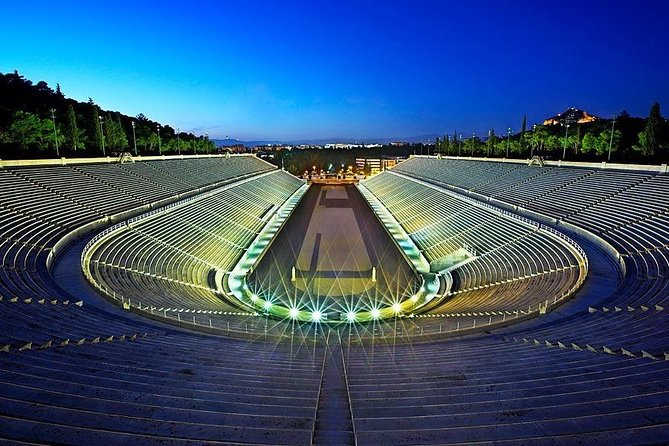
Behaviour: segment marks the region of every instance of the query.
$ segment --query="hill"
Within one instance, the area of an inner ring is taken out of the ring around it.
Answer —
[[[0,159],[43,158],[59,156],[102,156],[127,151],[145,154],[210,152],[215,150],[213,143],[204,137],[184,132],[177,133],[173,127],[152,120],[143,115],[129,116],[117,111],[101,109],[92,99],[82,102],[67,98],[61,92],[59,84],[54,91],[44,80],[34,83],[16,72],[6,74],[0,73]]]

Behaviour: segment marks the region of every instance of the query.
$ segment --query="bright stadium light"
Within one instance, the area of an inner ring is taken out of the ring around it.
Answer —
[[[272,302],[268,300],[264,302],[263,307],[264,309],[269,310],[272,306]]]
[[[296,319],[298,317],[299,311],[297,308],[294,307],[289,310],[289,314],[292,319]]]
[[[419,299],[418,295],[413,295],[411,296],[411,300],[413,303],[417,303]]]
[[[347,321],[351,323],[356,321],[356,313],[353,311],[349,311],[348,313],[347,311],[346,317]]]
[[[251,301],[254,302],[254,303],[258,301],[259,297],[258,298],[257,294],[252,294],[250,297]]]
[[[312,312],[312,320],[315,322],[320,322],[322,318],[322,314],[321,311],[316,310]]]
[[[373,319],[378,319],[380,316],[380,310],[377,308],[373,308],[371,311],[371,315]]]
[[[397,302],[392,305],[392,309],[395,314],[399,314],[400,313],[402,309],[400,303]]]

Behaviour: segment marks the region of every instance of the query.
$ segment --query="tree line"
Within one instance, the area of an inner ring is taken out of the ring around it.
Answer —
[[[115,111],[103,110],[91,99],[81,102],[64,97],[58,84],[54,92],[44,80],[35,84],[15,71],[7,74],[0,73],[0,158],[37,158],[117,155],[122,152],[145,155],[192,153],[211,153],[217,150],[214,143],[206,136],[197,136],[151,120],[142,114],[132,117]],[[464,135],[454,132],[450,135],[446,134],[427,146],[427,153],[439,153],[458,156],[527,157],[538,155],[551,159],[565,159],[583,161],[596,161],[664,163],[669,162],[669,124],[661,116],[659,103],[654,103],[646,119],[633,117],[623,110],[614,120],[601,119],[590,123],[562,125],[532,125],[529,129],[524,116],[519,131],[497,135],[492,128],[487,135]],[[391,147],[385,146],[378,151],[381,156],[390,156]]]
[[[534,125],[527,129],[527,118],[523,117],[520,131],[514,132],[509,128],[505,135],[497,135],[492,128],[484,138],[474,134],[469,138],[455,132],[451,135],[445,135],[435,141],[434,152],[446,155],[461,156],[510,157],[516,158],[542,156],[551,159],[565,159],[579,161],[595,161],[665,163],[669,161],[669,123],[661,116],[660,103],[654,103],[646,119],[632,117],[625,110],[612,120],[603,119],[587,123],[562,123],[558,125]]]
[[[129,152],[136,155],[149,155],[191,153],[212,153],[216,151],[214,143],[206,136],[198,136],[188,132],[183,132],[149,119],[143,113],[133,117],[115,111],[103,110],[91,98],[86,103],[67,98],[62,93],[59,84],[53,91],[44,80],[35,84],[15,71],[7,74],[0,73],[0,158],[45,158],[58,156],[79,157],[117,155],[123,152]]]

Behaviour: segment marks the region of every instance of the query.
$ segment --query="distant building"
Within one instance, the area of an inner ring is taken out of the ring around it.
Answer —
[[[364,158],[356,158],[356,171],[359,173],[364,173],[366,165],[366,159]]]
[[[564,112],[563,112],[555,116],[546,119],[543,123],[543,125],[553,125],[568,124],[577,123],[579,124],[593,122],[601,119],[597,116],[591,115],[584,111],[573,107],[571,107]]]
[[[232,153],[243,153],[246,151],[246,147],[242,144],[234,144],[236,145],[232,145],[225,147],[221,149],[226,150]]]
[[[381,159],[376,158],[372,159],[373,158],[369,158],[365,161],[367,162],[367,167],[369,170],[370,175],[374,175],[379,173],[381,170],[382,164]]]
[[[390,169],[396,166],[397,162],[397,160],[395,159],[384,159],[383,161],[382,159],[383,165],[383,169],[385,170]]]
[[[396,166],[397,162],[397,158],[356,158],[356,173],[359,175],[374,175],[379,173],[384,170],[390,169]]]

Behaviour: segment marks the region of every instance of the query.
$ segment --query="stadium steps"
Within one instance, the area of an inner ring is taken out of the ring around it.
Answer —
[[[105,177],[93,175],[90,171],[81,170],[76,166],[72,166],[72,169],[81,174],[92,179],[101,183],[117,191],[122,194],[132,197],[134,199],[146,204],[146,197],[142,197],[141,195],[137,194],[131,189],[130,190],[121,188],[118,184],[114,184],[113,182],[106,179]]]
[[[592,207],[605,202],[622,194],[645,182],[649,181],[653,176],[647,176],[639,179],[639,180],[629,184],[623,188],[615,191],[609,194],[604,197],[600,198],[595,201],[584,206],[580,209],[564,214],[561,218],[561,220],[571,221],[570,217],[580,213]],[[592,230],[590,227],[586,229]]]
[[[55,195],[78,205],[85,208],[91,212],[102,217],[102,215],[99,210],[87,203],[84,203],[76,198],[68,194],[62,192],[55,188],[50,187],[48,184],[42,181],[38,181],[31,177],[22,173],[21,170],[11,171],[18,177],[33,184],[38,187]]]
[[[581,181],[585,178],[594,175],[595,171],[586,171],[581,177],[574,178],[555,187],[529,199],[524,201],[521,206],[525,207],[529,204],[546,196]]]
[[[319,392],[317,409],[312,440],[312,445],[326,445],[330,446],[341,445],[356,445],[352,419],[347,377],[344,365],[341,341],[338,332],[335,336],[329,330]]]

